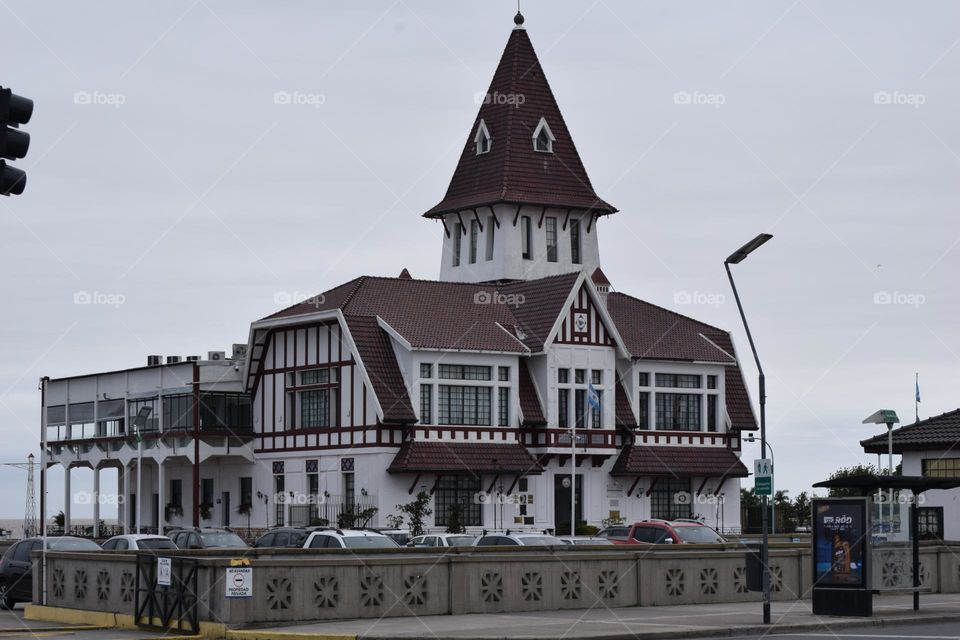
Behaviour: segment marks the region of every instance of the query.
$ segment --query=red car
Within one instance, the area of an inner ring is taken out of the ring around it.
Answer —
[[[680,520],[672,521],[652,519],[643,521],[630,525],[620,525],[609,527],[599,532],[596,536],[607,538],[615,544],[720,544],[726,542],[724,538],[713,529],[699,522],[692,520]]]

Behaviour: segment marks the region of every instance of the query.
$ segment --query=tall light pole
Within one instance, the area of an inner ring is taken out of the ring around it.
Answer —
[[[754,251],[772,238],[771,234],[762,233],[733,253],[725,260],[724,265],[758,370],[759,380],[760,432],[762,450],[766,450],[765,393],[765,377],[730,268],[730,264],[738,264]],[[761,553],[762,575],[763,609],[763,623],[768,625],[771,621],[771,599],[769,562],[769,526],[768,495],[763,495],[762,500],[762,534]]]

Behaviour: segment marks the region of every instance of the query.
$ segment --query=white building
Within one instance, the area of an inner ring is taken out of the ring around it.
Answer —
[[[237,505],[250,505],[253,528],[325,520],[346,525],[361,511],[368,525],[379,525],[422,491],[432,495],[431,527],[444,528],[455,511],[468,528],[570,528],[571,489],[576,492],[577,520],[597,526],[616,519],[698,517],[718,528],[739,529],[739,480],[748,473],[739,460],[742,432],[757,427],[729,333],[615,291],[601,270],[598,234],[602,219],[618,211],[595,194],[525,30],[518,26],[512,33],[443,200],[424,215],[445,225],[439,281],[363,276],[251,324],[246,353],[224,362],[202,361],[50,381],[44,404],[54,461],[67,466],[122,467],[123,494],[135,500],[132,469],[137,465],[137,444],[130,427],[139,407],[152,402],[155,410],[144,436],[141,499],[127,510],[128,525],[136,508],[145,527],[192,524],[245,526],[248,514],[238,515]]]

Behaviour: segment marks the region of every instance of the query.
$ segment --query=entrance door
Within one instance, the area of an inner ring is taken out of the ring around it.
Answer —
[[[221,526],[226,527],[230,526],[230,492],[223,492],[222,495],[222,519],[221,517],[222,522]]]
[[[558,473],[554,478],[554,521],[556,529],[555,535],[571,535],[571,474]],[[576,522],[583,522],[583,476],[579,474],[576,477]]]
[[[132,531],[136,529],[137,523],[137,498],[136,494],[131,493],[129,496],[129,527]]]

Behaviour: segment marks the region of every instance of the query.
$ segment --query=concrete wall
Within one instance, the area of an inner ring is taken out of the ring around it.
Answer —
[[[302,551],[245,552],[253,569],[253,598],[231,599],[224,596],[225,569],[230,565],[230,552],[177,552],[201,559],[198,588],[202,597],[200,619],[240,624],[396,616],[585,609],[600,605],[610,607],[758,601],[761,595],[746,590],[744,553],[739,548],[705,547],[686,550],[657,548],[640,551],[597,547],[576,549],[480,549],[440,551],[404,549],[396,552]],[[52,552],[47,554],[47,605],[127,614],[134,611],[135,555],[105,552],[93,554]],[[782,545],[771,551],[773,599],[785,601],[808,597],[811,584],[811,560],[808,546]],[[924,546],[921,556],[923,585],[932,592],[960,592],[960,546]],[[40,580],[36,580],[33,602],[40,602]]]

